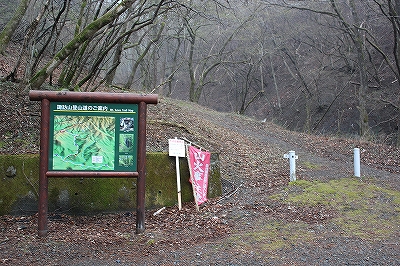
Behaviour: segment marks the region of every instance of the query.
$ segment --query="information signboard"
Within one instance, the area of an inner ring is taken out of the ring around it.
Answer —
[[[56,171],[104,171],[133,172],[137,171],[138,108],[138,104],[96,103],[68,102],[50,102],[49,147],[48,169]]]
[[[46,236],[48,231],[47,224],[48,202],[48,177],[104,177],[108,178],[121,177],[137,177],[136,233],[143,233],[145,229],[145,191],[146,137],[146,112],[147,104],[158,104],[158,95],[142,95],[127,93],[80,92],[58,91],[44,91],[30,90],[29,95],[30,100],[41,102],[40,141],[38,230],[38,236]]]
[[[176,139],[169,139],[169,156],[180,157],[185,157],[185,145],[184,140],[179,139],[175,138]]]

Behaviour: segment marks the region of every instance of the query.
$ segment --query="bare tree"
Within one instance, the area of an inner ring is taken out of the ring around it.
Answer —
[[[229,46],[235,38],[236,35],[245,28],[246,24],[254,18],[252,13],[238,25],[234,25],[232,31],[218,36],[213,35],[213,39],[209,41],[208,46],[204,46],[201,44],[208,44],[204,42],[200,33],[204,34],[206,24],[194,23],[194,21],[198,22],[197,17],[187,18],[184,19],[184,24],[188,37],[189,44],[188,55],[188,70],[190,79],[189,92],[189,100],[198,103],[203,92],[205,85],[209,83],[209,76],[212,72],[217,70],[219,66],[228,64],[231,65],[244,63],[247,59],[243,60],[231,57],[233,51]],[[215,23],[220,23],[217,19]],[[203,49],[206,47],[211,47],[207,49]]]
[[[21,50],[15,65],[12,71],[7,75],[6,80],[11,81],[13,82],[17,80],[17,73],[27,52],[28,46],[33,46],[31,42],[34,36],[34,34],[48,7],[51,0],[47,0],[44,5],[41,12],[37,15],[37,17],[33,20],[29,26],[25,35]],[[25,73],[27,73],[27,71],[28,67],[26,67]]]
[[[135,31],[151,24],[160,12],[162,6],[167,2],[163,0],[154,3],[145,1],[137,4],[133,13],[127,13],[124,19],[133,21],[130,29],[125,32],[122,32],[118,35],[114,35],[114,27],[121,29],[118,19],[123,14],[135,3],[135,1],[129,0],[125,0],[123,1],[117,1],[115,6],[111,8],[101,16],[89,24],[82,30],[58,52],[56,54],[51,61],[46,64],[43,68],[34,75],[30,81],[30,85],[34,88],[40,87],[46,79],[62,62],[83,45],[97,36],[104,34],[110,41],[103,44],[103,47],[99,55],[93,61],[91,69],[87,75],[77,83],[78,87],[82,86],[85,82],[99,74],[99,67],[110,50],[118,45],[119,41]],[[107,25],[112,25],[111,30],[99,31]]]
[[[165,26],[165,23],[162,23],[159,28],[158,31],[154,37],[154,38],[149,40],[145,46],[144,44],[144,48],[143,50],[139,52],[139,56],[138,57],[133,64],[129,76],[127,83],[125,84],[125,88],[130,89],[132,85],[138,68],[140,64],[148,53],[151,47],[156,43],[157,43],[160,38]],[[144,34],[141,39],[139,43],[143,41],[143,36],[144,38],[146,34]],[[135,48],[136,47],[138,45],[134,44]],[[148,29],[151,30],[153,29]]]
[[[357,68],[359,81],[357,87],[358,108],[359,112],[359,134],[363,137],[368,137],[370,133],[369,118],[367,108],[367,91],[369,82],[368,77],[367,65],[368,65],[366,45],[366,34],[364,30],[365,19],[361,18],[362,13],[354,0],[343,1],[329,0],[330,9],[325,4],[316,4],[317,8],[313,7],[313,2],[306,2],[300,5],[282,4],[270,3],[274,5],[283,6],[298,10],[307,11],[330,17],[336,21],[340,27],[336,29],[347,35],[351,41],[351,45],[347,47],[347,48],[352,50],[355,57],[355,61]],[[344,60],[354,60],[351,58],[344,57]],[[304,87],[307,92],[308,88]]]
[[[0,33],[0,54],[3,54],[7,47],[9,42],[15,31],[19,25],[28,7],[30,0],[21,0],[19,5],[12,18],[11,19]]]

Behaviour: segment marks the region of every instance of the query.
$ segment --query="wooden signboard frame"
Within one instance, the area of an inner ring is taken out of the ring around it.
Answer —
[[[31,101],[41,101],[40,151],[39,176],[38,236],[46,236],[48,232],[47,220],[48,212],[48,178],[53,177],[63,177],[80,178],[84,177],[107,178],[115,177],[124,178],[137,178],[137,199],[136,222],[136,233],[143,233],[145,229],[145,175],[146,153],[146,120],[147,104],[158,104],[158,95],[154,94],[148,95],[142,95],[127,93],[80,92],[60,91],[39,91],[33,90],[28,93]],[[137,153],[137,167],[136,171],[70,171],[66,169],[62,171],[56,170],[49,171],[49,151],[50,131],[55,129],[50,129],[50,108],[51,102],[97,103],[124,104],[138,104]]]

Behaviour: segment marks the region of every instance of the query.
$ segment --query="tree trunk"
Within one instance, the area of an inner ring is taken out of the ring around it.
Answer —
[[[130,75],[126,84],[125,83],[125,88],[130,89],[133,83],[136,72],[140,64],[144,59],[145,55],[146,56],[152,45],[154,45],[160,38],[165,26],[165,23],[162,23],[161,26],[154,39],[150,40],[147,44],[144,50],[140,55],[136,61],[134,63],[132,67]],[[141,41],[144,36],[144,34],[141,39]]]
[[[355,44],[356,48],[357,56],[357,61],[359,69],[360,80],[360,84],[358,92],[358,98],[359,104],[358,108],[360,113],[360,136],[363,138],[368,138],[370,133],[369,130],[369,122],[368,113],[366,109],[366,94],[368,87],[368,76],[366,67],[366,63],[364,49],[364,38],[358,27],[361,27],[361,23],[357,13],[355,5],[354,0],[350,0],[351,13],[354,21],[353,40]]]
[[[35,20],[34,19],[28,28],[26,35],[25,35],[22,47],[20,51],[20,54],[12,72],[8,75],[6,79],[13,82],[17,79],[17,76],[18,70],[22,62],[24,55],[26,52],[29,43],[33,37],[35,31],[37,27],[48,7],[50,0],[47,0],[42,10],[38,15]],[[25,79],[27,80],[28,79],[27,75],[25,75]]]
[[[47,39],[43,45],[38,51],[37,54],[36,59],[33,64],[32,64],[30,73],[34,73],[36,70],[39,64],[40,60],[43,56],[47,48],[50,43],[57,43],[57,39],[61,30],[62,29],[57,29],[60,20],[62,15],[67,9],[68,3],[69,5],[68,0],[63,0],[63,2],[62,6],[54,20],[54,22],[50,32],[48,35]],[[56,35],[55,32],[59,32]],[[65,23],[66,22],[62,23],[65,24]],[[65,22],[65,17],[64,20]]]
[[[123,13],[132,5],[134,1],[130,0],[123,1],[117,6],[102,16],[91,23],[80,33],[76,36],[54,56],[52,60],[44,67],[34,75],[34,76],[30,81],[30,85],[35,89],[39,88],[50,74],[72,53],[84,43],[94,37],[94,36],[99,30],[113,21],[117,18]]]
[[[21,0],[21,1],[11,20],[8,22],[3,30],[0,34],[0,54],[4,53],[13,34],[17,28],[20,22],[26,11],[29,4],[29,0]]]
[[[168,76],[168,90],[166,94],[167,97],[170,97],[172,93],[172,89],[174,78],[175,73],[177,70],[179,68],[177,63],[179,52],[181,48],[181,38],[179,37],[180,33],[185,29],[182,27],[181,27],[178,32],[177,35],[178,36],[177,40],[177,44],[175,48],[173,59],[173,61],[170,73]]]
[[[368,85],[368,73],[367,73],[365,56],[364,47],[365,43],[363,34],[361,32],[362,24],[360,19],[359,19],[354,0],[349,0],[348,3],[350,10],[352,21],[347,21],[344,16],[340,11],[335,0],[330,0],[331,6],[337,15],[338,19],[343,26],[346,32],[351,38],[355,46],[355,50],[357,58],[357,64],[359,72],[359,76],[360,84],[358,90],[358,100],[359,104],[357,107],[359,111],[359,133],[361,138],[367,138],[370,133],[369,130],[369,124],[368,113],[366,109],[366,96]]]
[[[273,80],[275,90],[277,99],[277,106],[280,113],[282,112],[281,103],[281,101],[279,91],[279,87],[277,81],[275,70],[273,63],[272,57],[270,53],[269,55],[270,59],[270,63],[271,73]]]

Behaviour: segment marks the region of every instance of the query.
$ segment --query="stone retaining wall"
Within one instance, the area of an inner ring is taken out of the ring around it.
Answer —
[[[136,178],[49,178],[49,212],[56,212],[72,214],[87,214],[124,211],[134,211],[136,207]],[[39,173],[39,155],[0,155],[0,215],[11,214],[16,215],[37,213]],[[154,209],[177,204],[175,157],[169,157],[167,153],[148,153],[146,159],[146,209]],[[220,167],[218,154],[212,154],[208,198],[220,197],[222,192],[220,176]],[[186,158],[180,158],[181,185],[183,202],[193,201],[192,187],[188,180],[189,176],[188,164]]]

